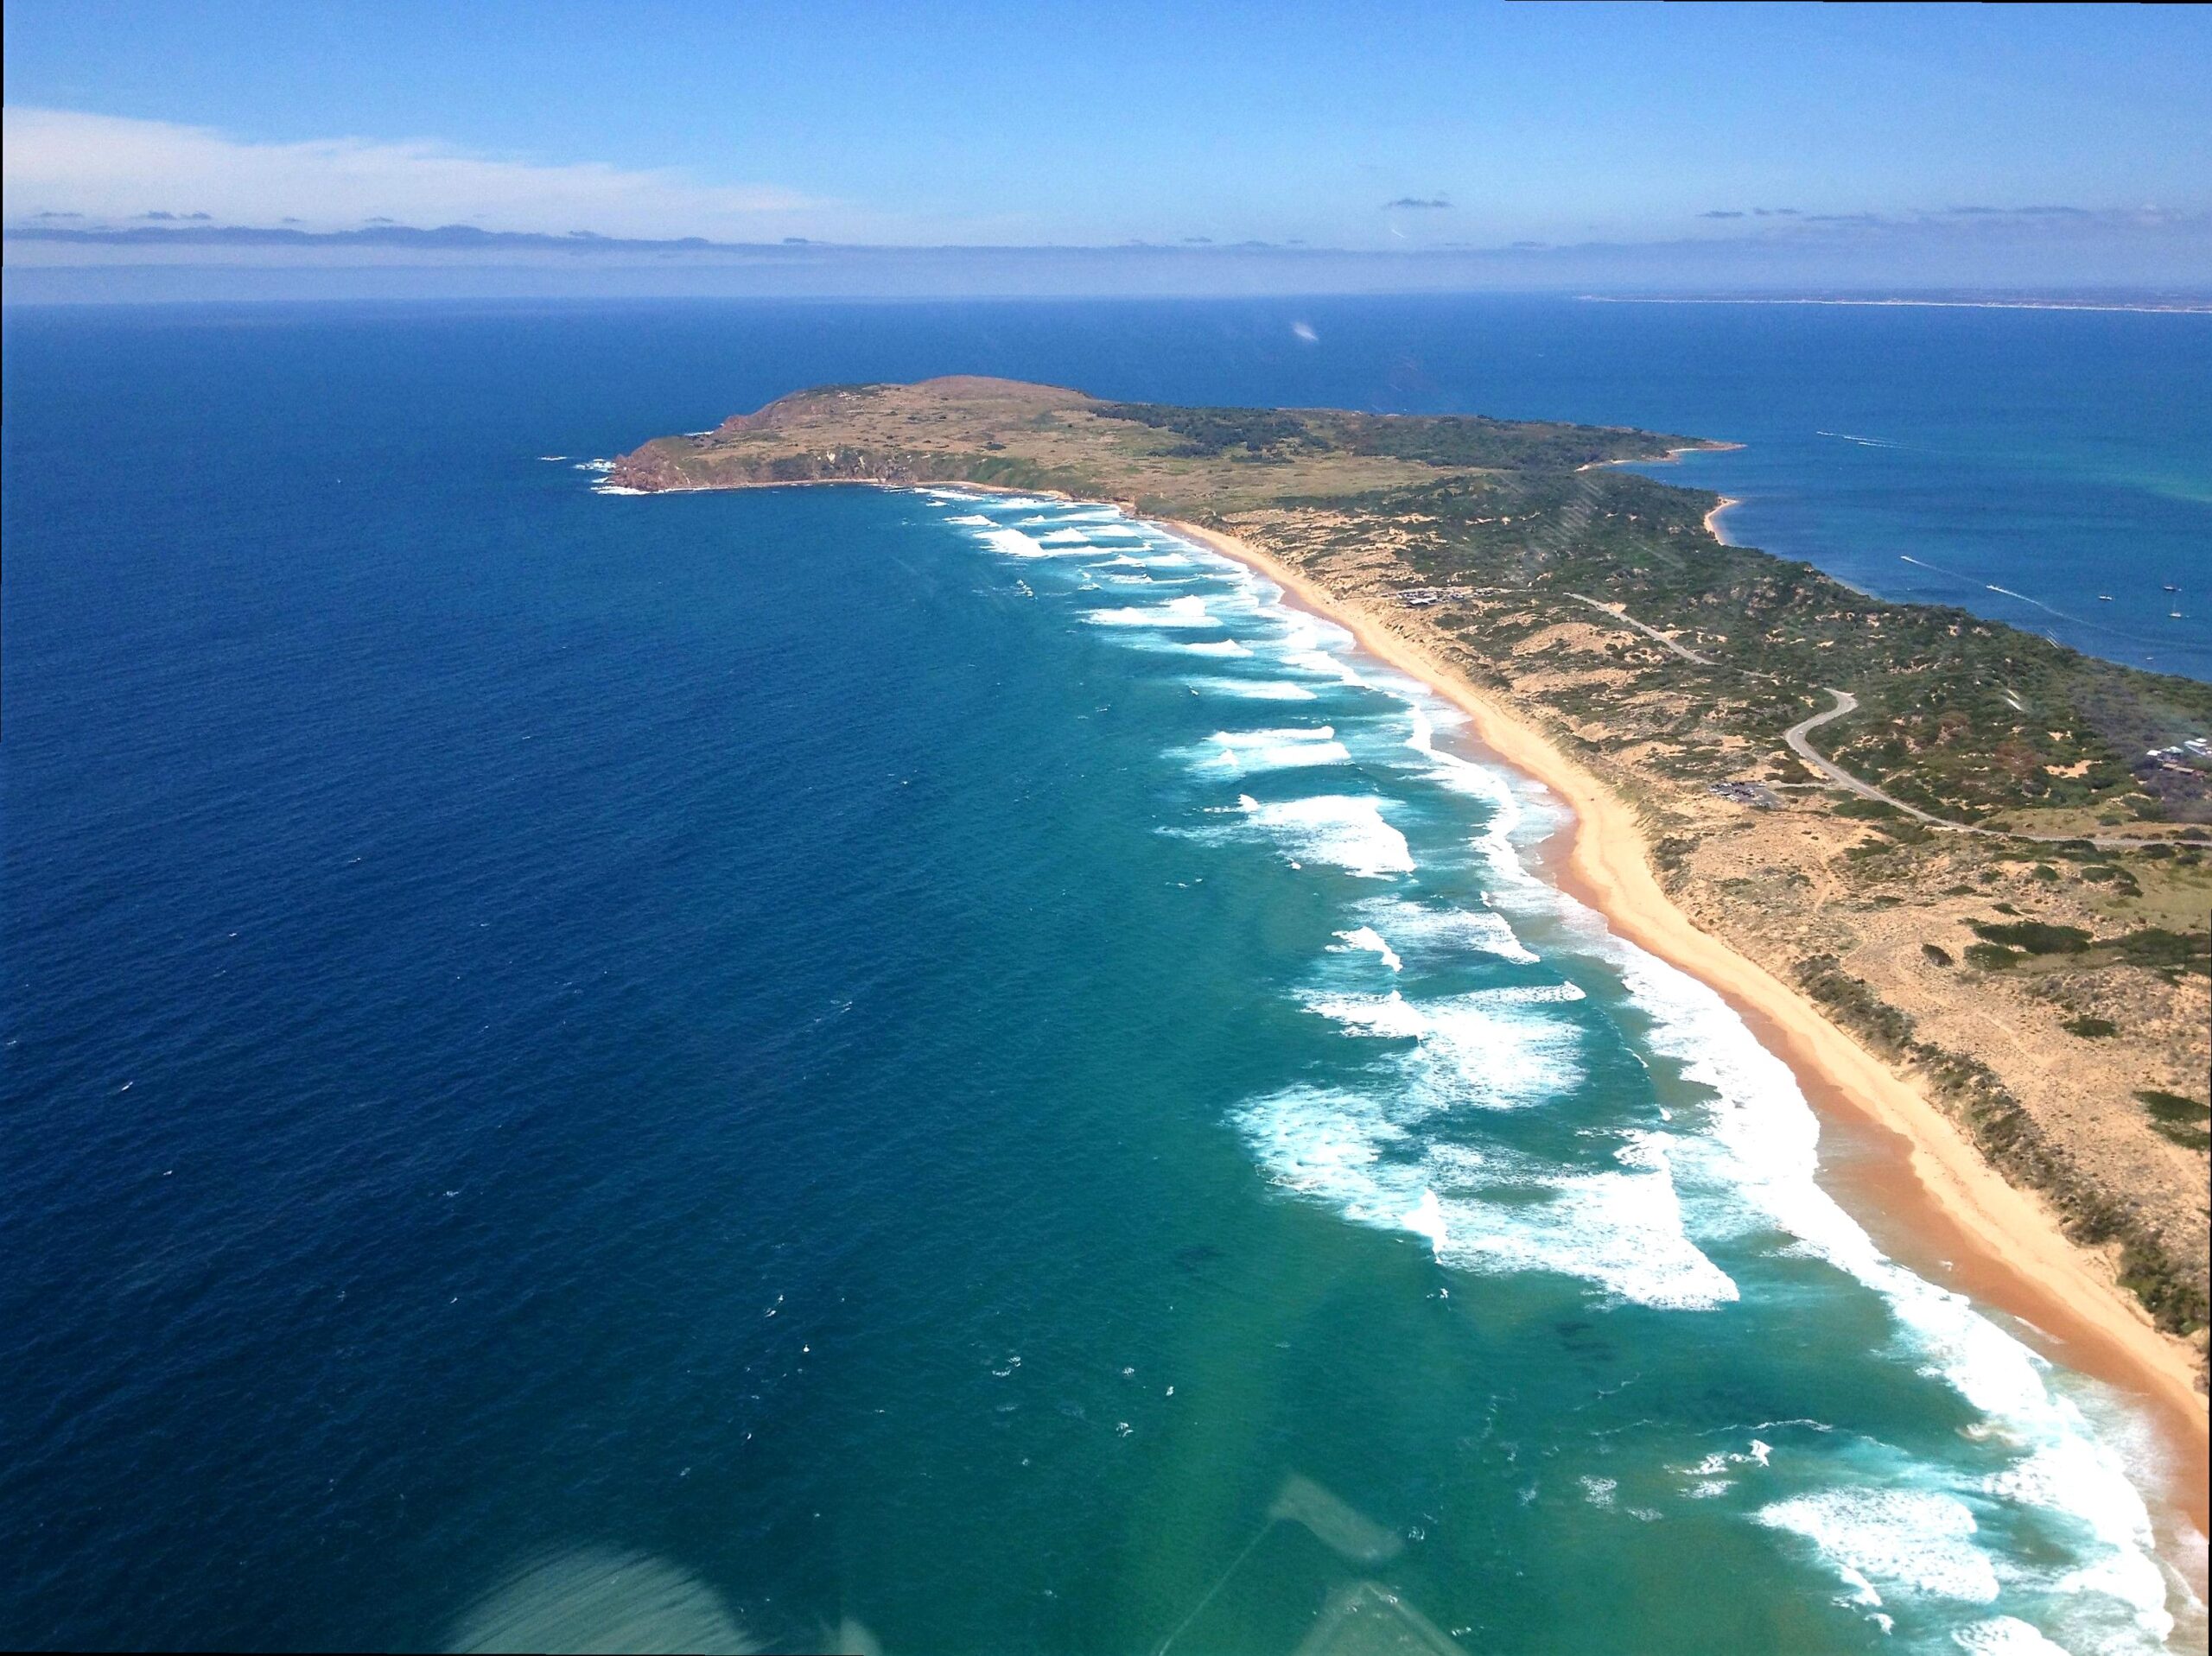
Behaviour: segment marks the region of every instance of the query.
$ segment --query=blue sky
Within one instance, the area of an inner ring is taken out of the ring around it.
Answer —
[[[211,223],[353,228],[377,219],[518,231],[779,242],[788,237],[903,246],[1270,243],[1372,251],[1726,243],[1852,248],[1840,271],[1878,241],[1899,275],[2050,266],[2050,278],[2176,281],[2212,244],[2212,9],[1517,5],[1339,7],[723,5],[129,5],[12,0],[6,9],[7,223],[118,225],[203,213]]]

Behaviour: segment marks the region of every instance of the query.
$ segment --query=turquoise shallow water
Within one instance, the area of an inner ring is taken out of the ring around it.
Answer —
[[[2117,1399],[2033,1357],[2002,1323],[1889,1264],[1811,1178],[1818,1130],[1787,1075],[1702,987],[1618,942],[1524,866],[1550,803],[1458,752],[1449,714],[1233,565],[1102,508],[864,490],[638,498],[595,494],[578,463],[666,425],[681,355],[607,366],[596,325],[505,316],[144,319],[17,335],[9,357],[3,1215],[0,1633],[9,1643],[348,1647],[729,1638],[816,1648],[841,1626],[899,1651],[1405,1648],[1567,1650],[2139,1649],[2202,1641],[2202,1612],[2157,1557],[2200,1550],[2137,1492],[2146,1441]]]

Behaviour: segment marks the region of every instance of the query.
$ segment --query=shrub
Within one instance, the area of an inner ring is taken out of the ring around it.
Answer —
[[[2134,1095],[2145,1107],[2153,1129],[2183,1147],[2201,1151],[2212,1149],[2212,1135],[2206,1132],[2207,1122],[2212,1122],[2212,1107],[2183,1096],[2156,1089],[2140,1089]]]
[[[2109,941],[2126,962],[2173,975],[2183,971],[2212,976],[2212,962],[2207,960],[2207,939],[2196,934],[2178,933],[2158,928],[2144,928]]]
[[[1954,957],[1946,950],[1935,943],[1923,942],[1922,949],[1923,955],[1929,963],[1940,968],[1949,968],[1954,962]]]
[[[1968,964],[1984,970],[2010,969],[2024,956],[2018,952],[1990,942],[1978,942],[1968,946],[1964,951],[1964,958]]]
[[[2084,1038],[2101,1038],[2112,1037],[2118,1033],[2118,1025],[2112,1021],[2098,1017],[2084,1015],[2066,1021],[2061,1025],[2068,1032]]]
[[[2082,929],[2031,921],[2024,921],[2005,924],[1972,922],[1972,928],[1985,942],[2016,947],[2033,955],[2075,954],[2085,952],[2091,944],[2091,935]]]
[[[2158,1089],[2139,1089],[2134,1094],[2155,1120],[2202,1123],[2212,1120],[2212,1107],[2182,1095]]]

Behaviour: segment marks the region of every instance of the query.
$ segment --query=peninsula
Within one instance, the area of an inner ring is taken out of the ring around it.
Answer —
[[[1104,401],[1072,390],[990,378],[807,390],[698,435],[658,438],[616,460],[607,482],[638,492],[823,483],[968,485],[1115,501],[1256,566],[1467,708],[1487,746],[1565,796],[1580,821],[1554,872],[1635,940],[1713,983],[1793,1066],[1823,1110],[1900,1145],[1894,1202],[1920,1207],[1984,1267],[1974,1285],[2166,1402],[2202,1443],[2207,1309],[2208,904],[2212,904],[2212,685],[2115,666],[1955,608],[1888,603],[1713,532],[1719,498],[1619,468],[1718,444],[1626,428],[1312,409],[1202,408]]]

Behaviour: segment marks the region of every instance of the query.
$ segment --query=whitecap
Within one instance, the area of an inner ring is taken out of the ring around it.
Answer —
[[[979,537],[994,549],[1005,555],[1027,558],[1039,558],[1052,555],[1038,542],[1020,530],[1009,527],[995,527],[982,532]]]
[[[1362,902],[1355,911],[1363,920],[1390,939],[1400,949],[1434,960],[1472,950],[1525,964],[1537,962],[1539,956],[1522,944],[1504,917],[1492,910],[1435,907],[1395,898],[1376,898]]]
[[[1215,627],[1220,624],[1202,599],[1192,595],[1172,599],[1158,606],[1091,610],[1084,619],[1096,625],[1183,629]]]
[[[1455,1146],[1421,1145],[1374,1094],[1302,1086],[1251,1101],[1236,1118],[1262,1166],[1278,1183],[1302,1196],[1324,1202],[1353,1222],[1422,1235],[1443,1266],[1474,1273],[1497,1274],[1540,1270],[1576,1277],[1620,1299],[1669,1310],[1705,1310],[1737,1298],[1736,1286],[1684,1235],[1663,1164],[1558,1177],[1510,1157]]]
[[[1581,1278],[1620,1298],[1657,1309],[1703,1311],[1738,1299],[1739,1289],[1688,1235],[1661,1135],[1636,1135],[1616,1154],[1618,1168],[1561,1176],[1531,1175],[1529,1183],[1547,1198],[1537,1202],[1500,1202],[1496,1195],[1447,1203],[1454,1243],[1442,1263],[1479,1272],[1552,1271]]]
[[[2063,1647],[2046,1638],[2032,1626],[2014,1617],[2005,1615],[1979,1621],[1953,1631],[1950,1640],[1961,1649],[1981,1656],[2068,1656]]]
[[[1993,1601],[2000,1589],[1993,1561],[1973,1539],[1979,1526],[1965,1503],[1948,1494],[1925,1489],[1841,1488],[1791,1498],[1761,1507],[1755,1519],[1762,1526],[1797,1534],[1811,1543],[1820,1558],[1855,1589],[1861,1602],[1880,1607],[1890,1595],[1924,1596],[1979,1603]]]
[[[1414,1001],[1395,989],[1383,996],[1311,992],[1302,998],[1308,1009],[1357,1035],[1414,1040],[1417,1047],[1394,1061],[1409,1103],[1425,1111],[1445,1111],[1467,1106],[1488,1109],[1522,1109],[1548,1104],[1572,1089],[1581,1078],[1580,1054],[1583,1034],[1577,1023],[1533,1011],[1532,1007],[1580,996],[1570,986],[1542,986],[1535,993],[1509,987]],[[1567,993],[1546,994],[1554,987]]]
[[[1301,860],[1332,864],[1359,878],[1380,878],[1412,872],[1415,865],[1404,834],[1383,817],[1381,801],[1371,796],[1324,796],[1262,803],[1246,796],[1239,803],[1251,824],[1274,836],[1287,853]]]
[[[1333,935],[1342,942],[1330,946],[1334,951],[1354,950],[1371,952],[1376,955],[1386,968],[1395,973],[1402,970],[1403,960],[1382,936],[1371,928],[1363,926],[1353,930],[1338,931]]]
[[[1329,726],[1311,729],[1285,728],[1239,732],[1217,732],[1208,739],[1213,747],[1197,762],[1204,767],[1239,774],[1349,763],[1351,756]]]
[[[1193,678],[1181,681],[1189,688],[1204,693],[1249,700],[1277,701],[1310,701],[1317,699],[1313,692],[1301,685],[1285,681],[1229,678]]]
[[[1279,657],[1282,664],[1294,669],[1330,678],[1349,685],[1365,686],[1368,680],[1339,657],[1323,650],[1305,649],[1283,651]]]

